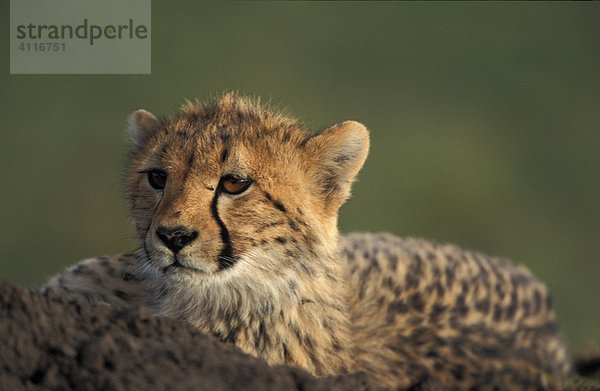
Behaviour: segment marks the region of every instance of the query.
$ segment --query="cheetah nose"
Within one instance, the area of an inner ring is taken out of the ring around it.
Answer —
[[[198,231],[192,231],[184,226],[178,226],[170,228],[163,226],[159,226],[156,231],[157,235],[160,239],[169,249],[175,253],[179,252],[181,249],[191,242],[195,240],[198,236]]]

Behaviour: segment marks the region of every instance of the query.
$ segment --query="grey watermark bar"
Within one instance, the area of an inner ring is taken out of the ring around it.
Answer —
[[[151,0],[10,0],[10,74],[149,74],[151,70]]]

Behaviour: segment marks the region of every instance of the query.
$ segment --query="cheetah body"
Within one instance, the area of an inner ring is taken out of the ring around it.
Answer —
[[[415,239],[403,239],[387,234],[338,234],[337,211],[350,194],[350,185],[365,160],[368,148],[368,135],[364,126],[349,120],[314,136],[296,121],[263,108],[248,99],[229,94],[210,104],[188,103],[175,115],[161,121],[143,109],[133,114],[131,124],[133,148],[127,185],[132,219],[142,247],[138,253],[85,260],[52,279],[44,289],[69,297],[80,295],[95,302],[121,306],[144,305],[157,315],[181,319],[272,364],[297,365],[320,377],[364,370],[378,385],[395,389],[408,388],[430,378],[449,389],[522,388],[557,388],[569,369],[567,354],[557,335],[555,319],[546,288],[525,269],[453,246]]]

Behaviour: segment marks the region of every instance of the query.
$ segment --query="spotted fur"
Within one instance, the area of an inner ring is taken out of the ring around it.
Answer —
[[[319,377],[365,370],[378,385],[391,388],[409,388],[430,377],[449,389],[490,388],[558,389],[570,366],[565,350],[557,336],[555,319],[547,290],[527,270],[455,247],[426,241],[371,234],[338,235],[337,211],[350,194],[350,185],[365,160],[368,148],[368,134],[363,125],[349,120],[315,135],[300,123],[262,107],[248,99],[227,93],[218,101],[206,104],[186,103],[178,113],[161,121],[145,110],[136,111],[130,120],[133,147],[127,185],[131,216],[142,247],[138,254],[86,260],[53,279],[45,289],[118,305],[145,305],[158,315],[181,319],[274,365],[283,364],[300,366]],[[252,183],[238,194],[228,193],[224,182],[236,177]],[[164,189],[148,178],[156,171],[166,174]]]

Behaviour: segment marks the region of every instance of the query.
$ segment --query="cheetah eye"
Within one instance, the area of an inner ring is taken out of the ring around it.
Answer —
[[[248,189],[248,188],[253,181],[249,178],[238,178],[232,175],[227,175],[221,178],[221,188],[225,193],[234,195],[239,194],[243,192]]]
[[[160,190],[165,188],[167,177],[167,173],[164,172],[159,170],[152,170],[148,172],[147,171],[149,185],[150,184],[154,189]]]

